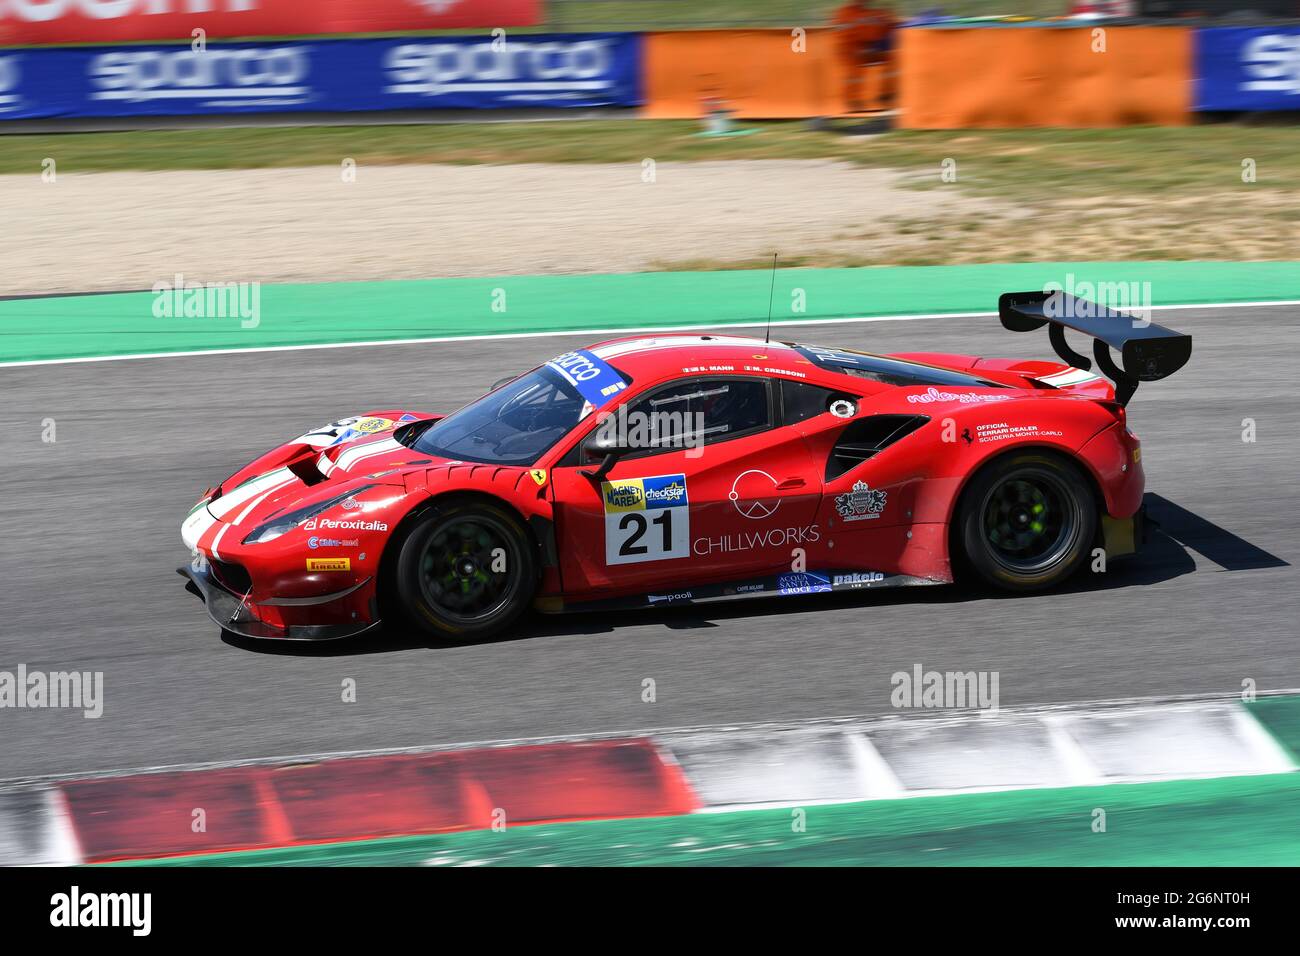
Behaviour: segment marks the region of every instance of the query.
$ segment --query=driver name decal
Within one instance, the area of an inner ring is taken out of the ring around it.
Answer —
[[[601,486],[605,523],[606,563],[610,565],[664,560],[689,557],[689,500],[685,474],[604,481]]]

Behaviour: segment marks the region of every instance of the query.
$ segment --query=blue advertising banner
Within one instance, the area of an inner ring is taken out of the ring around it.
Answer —
[[[1300,27],[1218,28],[1197,30],[1194,40],[1194,68],[1195,76],[1194,109],[1200,111],[1257,111],[1300,110]]]
[[[550,108],[642,105],[641,35],[611,34],[533,35],[495,39],[478,36],[221,44],[197,52],[188,46],[151,46],[0,49],[0,121],[37,118],[430,109]]]

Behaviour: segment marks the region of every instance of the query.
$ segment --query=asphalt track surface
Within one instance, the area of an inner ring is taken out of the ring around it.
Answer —
[[[0,710],[0,779],[221,760],[528,737],[890,712],[891,673],[912,668],[998,671],[1003,706],[1238,690],[1248,678],[1262,689],[1300,686],[1300,490],[1298,486],[1300,324],[1295,306],[1163,311],[1155,320],[1195,334],[1190,364],[1171,380],[1142,386],[1130,407],[1130,423],[1143,440],[1151,507],[1164,527],[1143,556],[1045,595],[1002,597],[954,587],[757,600],[701,609],[528,619],[506,638],[477,646],[437,646],[404,633],[380,633],[349,643],[309,645],[225,641],[173,570],[187,559],[178,525],[200,491],[262,451],[325,421],[376,406],[450,411],[507,374],[589,341],[587,336],[173,358],[0,369],[3,468],[0,472],[0,669],[103,671],[103,718],[85,720],[80,711]],[[920,348],[1023,357],[1050,357],[1046,335],[1006,334],[994,318],[952,318],[778,329],[775,336],[882,351]],[[40,440],[45,418],[57,421],[57,443]],[[342,683],[356,681],[356,703],[342,702]],[[1257,441],[1241,440],[1246,418],[1256,421]],[[655,680],[656,702],[641,700],[645,679]]]

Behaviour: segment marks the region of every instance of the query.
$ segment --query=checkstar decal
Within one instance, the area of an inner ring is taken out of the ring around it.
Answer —
[[[685,474],[603,481],[601,488],[605,518],[606,563],[612,565],[689,557],[689,502]]]

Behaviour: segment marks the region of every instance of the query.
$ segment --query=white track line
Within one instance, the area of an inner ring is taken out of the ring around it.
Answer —
[[[355,342],[319,343],[275,346],[193,350],[6,362],[0,362],[0,368],[7,368],[169,358],[332,349],[501,340],[511,340],[584,335],[610,335],[711,330],[725,328],[755,328],[765,325],[761,319],[752,321],[664,326],[642,326],[619,328],[600,328],[379,340]],[[996,317],[997,311],[980,311],[794,320],[773,320],[770,327],[788,327],[943,319]],[[1262,308],[1300,305],[1300,300],[1208,303],[1152,306],[1150,311],[1159,311]]]

